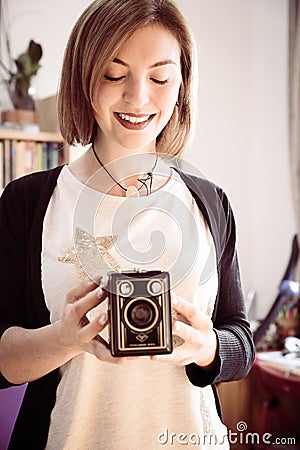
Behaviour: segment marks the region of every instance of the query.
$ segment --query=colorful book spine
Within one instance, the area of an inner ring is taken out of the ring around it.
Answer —
[[[45,170],[55,167],[64,163],[64,153],[62,144],[58,142],[38,142],[26,140],[6,139],[0,139],[0,193],[11,180],[36,171]]]

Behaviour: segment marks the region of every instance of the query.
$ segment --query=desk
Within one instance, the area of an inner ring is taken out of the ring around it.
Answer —
[[[299,402],[298,414],[300,407],[300,371],[298,367],[298,363],[289,365],[286,361],[281,361],[275,354],[273,359],[264,356],[258,354],[253,367],[253,373],[257,380],[262,386],[264,399],[263,400],[261,415],[260,435],[271,431],[269,430],[278,430],[282,429],[285,433],[294,432],[299,439],[299,430],[294,428],[294,421],[291,417],[290,411],[286,409],[285,405],[282,399],[284,397],[289,397]],[[281,429],[279,426],[280,422],[282,425]]]
[[[270,433],[275,437],[294,437],[300,440],[300,429],[299,425],[300,409],[300,376],[288,374],[286,367],[278,369],[270,366],[273,362],[267,363],[263,362],[257,357],[253,367],[249,374],[245,379],[238,381],[226,383],[221,383],[218,387],[223,413],[223,419],[228,428],[234,432],[237,430],[237,424],[242,421],[246,423],[248,432],[263,434],[265,432]],[[237,446],[233,446],[233,450],[249,450],[249,445],[244,444]],[[289,447],[285,448],[297,449],[297,446]],[[277,449],[283,448],[277,445]]]
[[[284,378],[294,379],[295,382],[300,379],[300,358],[295,356],[291,353],[285,356],[283,356],[281,351],[269,351],[265,352],[258,352],[256,358],[255,362],[254,367],[259,367],[266,370],[269,368],[275,369],[269,373],[277,375],[284,374]]]
[[[253,370],[258,372],[262,379],[262,381],[266,388],[269,389],[271,380],[273,391],[275,388],[278,393],[282,392],[289,393],[300,400],[300,363],[299,358],[297,358],[298,362],[294,361],[282,363],[281,360],[276,357],[272,358],[264,358],[263,355],[258,354],[254,364]]]

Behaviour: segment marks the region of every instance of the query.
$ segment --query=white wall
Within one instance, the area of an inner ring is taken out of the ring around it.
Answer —
[[[11,44],[13,56],[17,56],[26,49],[30,39],[33,39],[42,45],[44,53],[41,61],[42,67],[34,81],[38,97],[43,98],[55,94],[58,86],[60,69],[61,63],[66,42],[71,29],[75,21],[82,11],[91,2],[88,0],[1,0],[7,3],[10,17],[10,26]],[[1,92],[0,103],[4,96],[2,90]]]
[[[291,241],[295,228],[291,197],[288,162],[288,116],[287,105],[288,79],[287,66],[288,0],[282,0],[202,0],[195,2],[178,1],[188,18],[197,40],[200,70],[200,88],[198,97],[199,117],[195,142],[187,157],[211,178],[223,187],[230,197],[235,212],[238,229],[238,242],[243,282],[246,291],[252,286],[257,292],[257,315],[263,316],[274,299],[279,281],[283,274],[290,253]]]
[[[295,230],[291,199],[288,165],[287,103],[287,16],[288,0],[176,0],[187,18],[197,40],[199,63],[198,119],[194,142],[185,156],[211,179],[222,186],[230,197],[235,212],[238,230],[238,242],[244,289],[255,288],[257,293],[257,312],[259,317],[263,316],[272,302],[289,256],[291,239]],[[14,55],[18,55],[32,38],[41,43],[44,49],[43,66],[35,80],[38,97],[45,97],[55,94],[58,84],[60,66],[65,44],[72,24],[90,0],[8,0],[10,18],[12,47]],[[4,107],[4,96],[1,90],[0,108]]]
[[[266,0],[262,2],[256,0],[255,7],[253,58],[253,97],[252,120],[253,142],[253,175],[254,179],[252,200],[253,222],[252,232],[253,242],[252,250],[254,259],[253,270],[253,281],[258,280],[260,288],[260,298],[269,302],[276,286],[272,280],[282,276],[290,251],[290,240],[296,229],[294,220],[289,172],[288,145],[288,54],[287,47],[288,27],[288,2],[281,0]],[[264,277],[272,286],[263,283]]]

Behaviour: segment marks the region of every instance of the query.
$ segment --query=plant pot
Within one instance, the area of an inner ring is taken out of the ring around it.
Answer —
[[[26,130],[35,131],[39,131],[38,122],[38,116],[36,111],[32,110],[15,109],[11,110],[2,111],[1,116],[1,120],[4,127],[7,128]]]

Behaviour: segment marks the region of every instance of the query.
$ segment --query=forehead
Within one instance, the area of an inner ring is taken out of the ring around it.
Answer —
[[[154,24],[152,25],[148,25],[136,31],[121,47],[118,53],[118,57],[128,63],[140,61],[141,62],[146,62],[150,65],[154,64],[157,62],[167,60],[171,60],[180,66],[180,59],[181,51],[179,43],[175,36],[162,26]]]

